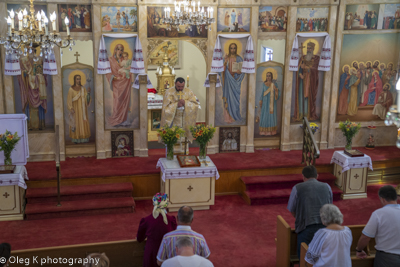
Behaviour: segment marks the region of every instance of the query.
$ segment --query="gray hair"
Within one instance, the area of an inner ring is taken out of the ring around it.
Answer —
[[[343,222],[343,215],[337,206],[336,206],[332,204],[325,204],[320,210],[320,214],[321,220],[324,225],[335,224],[339,224],[340,226]]]
[[[189,247],[193,248],[193,244],[192,240],[188,237],[186,236],[182,236],[177,239],[176,247],[180,249],[180,248],[185,247]]]

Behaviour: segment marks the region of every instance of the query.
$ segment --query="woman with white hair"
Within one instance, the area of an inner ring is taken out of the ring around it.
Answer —
[[[168,198],[167,194],[157,193],[153,198],[153,212],[148,216],[141,219],[137,234],[137,241],[140,242],[144,241],[147,237],[144,254],[143,261],[143,267],[158,267],[157,260],[156,256],[162,240],[165,234],[171,231],[176,230],[177,226],[176,217],[165,214],[167,213],[166,209],[168,205]]]
[[[338,207],[332,204],[325,204],[320,210],[320,215],[322,223],[328,227],[320,229],[316,232],[310,244],[305,258],[306,262],[313,264],[314,267],[335,267],[339,266],[344,267],[350,267],[352,266],[351,262],[350,249],[352,242],[352,234],[349,228],[341,225],[343,222],[343,216]]]

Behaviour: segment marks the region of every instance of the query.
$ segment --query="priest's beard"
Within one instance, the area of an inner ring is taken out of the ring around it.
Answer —
[[[307,52],[307,54],[305,56],[305,60],[307,61],[311,61],[311,60],[313,56],[313,52]]]

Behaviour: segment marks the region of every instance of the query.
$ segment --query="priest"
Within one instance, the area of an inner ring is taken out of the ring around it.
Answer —
[[[170,89],[166,90],[163,98],[163,102],[161,123],[161,127],[165,127],[166,124],[168,127],[177,126],[181,128],[185,131],[185,137],[192,143],[193,138],[190,132],[190,126],[194,126],[196,122],[197,113],[199,106],[195,95],[189,88],[185,88],[185,80],[180,77],[175,80],[175,87]]]

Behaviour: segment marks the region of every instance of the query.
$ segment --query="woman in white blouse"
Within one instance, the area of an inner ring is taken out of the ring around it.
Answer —
[[[306,262],[314,265],[314,267],[351,267],[350,249],[352,242],[352,234],[349,228],[341,225],[343,222],[343,216],[338,207],[332,204],[326,204],[321,208],[320,213],[322,223],[328,227],[318,230],[315,234],[310,244],[305,258]]]

